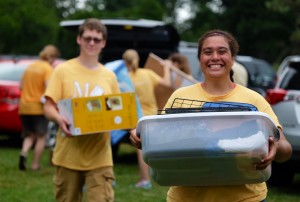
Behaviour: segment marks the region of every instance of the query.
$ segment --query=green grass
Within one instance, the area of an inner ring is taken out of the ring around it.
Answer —
[[[54,167],[49,164],[49,150],[46,150],[43,156],[41,170],[34,172],[29,170],[25,172],[19,171],[17,166],[20,146],[11,146],[9,147],[1,143],[0,148],[0,201],[3,202],[54,202],[52,180],[54,171]],[[114,169],[117,181],[117,184],[115,188],[115,202],[154,202],[152,201],[161,202],[165,201],[168,188],[160,186],[154,183],[151,190],[134,189],[133,185],[138,178],[138,169],[136,159],[135,151],[133,147],[127,144],[122,144],[120,148],[119,157],[115,164]],[[292,187],[274,187],[269,189],[268,202],[300,202],[300,194],[299,190],[300,186],[300,178],[298,175]],[[29,167],[33,153],[30,153],[27,166]]]

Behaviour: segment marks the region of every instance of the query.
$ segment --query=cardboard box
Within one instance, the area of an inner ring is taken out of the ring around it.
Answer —
[[[205,186],[228,185],[236,185],[258,183],[266,181],[271,175],[271,164],[265,170],[257,170],[253,168],[253,164],[259,162],[268,155],[268,137],[278,128],[267,114],[260,112],[201,112],[199,113],[186,113],[148,116],[140,118],[137,127],[137,133],[141,134],[143,158],[150,168],[151,177],[159,184],[165,186]]]
[[[181,71],[178,68],[170,66],[170,76],[172,85],[171,87],[167,87],[159,85],[155,90],[155,94],[157,103],[159,109],[162,109],[165,105],[168,99],[174,91],[175,90],[179,88],[197,83],[198,81],[194,79],[190,76]],[[163,71],[164,66],[162,64],[163,59],[162,59],[158,56],[152,53],[150,53],[148,57],[144,66],[144,68],[147,68],[152,70],[162,77],[164,76],[164,69]]]
[[[126,93],[114,94],[99,96],[92,97],[74,98],[62,100],[58,103],[59,112],[69,120],[70,124],[70,130],[73,136],[96,133],[114,130],[135,128],[138,120],[137,116],[136,97],[135,93],[129,92],[131,93]]]

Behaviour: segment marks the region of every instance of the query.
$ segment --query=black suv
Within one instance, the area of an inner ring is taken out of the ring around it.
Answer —
[[[141,19],[137,20],[113,19],[101,19],[102,23],[106,25],[108,31],[108,35],[106,47],[104,48],[100,59],[102,63],[104,63],[116,60],[121,59],[124,51],[130,48],[137,50],[140,56],[140,66],[143,67],[149,53],[151,52],[165,59],[172,53],[178,51],[179,35],[174,27],[163,22],[159,21]],[[78,27],[82,24],[84,20],[71,20],[67,21],[63,21],[59,24],[64,28],[61,35],[61,52],[64,53],[64,48],[74,44],[75,38],[77,34]],[[78,48],[74,48],[71,54],[68,48],[68,55],[64,58],[70,58],[76,56]]]

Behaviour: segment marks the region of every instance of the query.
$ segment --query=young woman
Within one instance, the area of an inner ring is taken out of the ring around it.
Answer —
[[[122,57],[125,62],[127,68],[129,72],[130,77],[141,105],[142,111],[144,116],[157,114],[158,107],[156,102],[155,93],[155,87],[159,85],[170,86],[170,75],[168,67],[164,67],[164,76],[163,78],[158,75],[152,70],[148,69],[139,68],[139,56],[137,50],[129,49],[124,52]],[[152,186],[149,175],[149,170],[147,165],[142,158],[142,154],[141,150],[137,150],[138,163],[139,165],[140,177],[138,181],[134,186],[138,188],[150,189]]]
[[[169,99],[165,107],[170,107],[175,98],[182,98],[215,102],[220,101],[240,102],[252,104],[258,108],[258,110],[267,114],[273,119],[280,131],[280,140],[276,143],[273,137],[269,137],[269,154],[258,163],[253,165],[255,169],[262,170],[266,168],[274,160],[278,162],[282,162],[287,160],[291,157],[292,149],[282,132],[282,127],[279,123],[277,118],[268,102],[263,97],[257,93],[240,85],[234,83],[230,78],[232,74],[230,72],[239,48],[238,44],[234,38],[230,33],[220,30],[211,30],[206,33],[199,39],[198,56],[202,71],[205,76],[204,82],[179,89],[174,92]],[[261,183],[239,185],[233,186],[212,186],[192,187],[174,186],[169,189],[167,196],[167,202],[177,202],[182,201],[187,202],[202,201],[206,202],[215,201],[229,202],[238,201],[248,202],[253,201],[265,201],[267,194],[266,182]],[[141,140],[133,129],[130,137],[133,145],[138,148],[141,148]]]

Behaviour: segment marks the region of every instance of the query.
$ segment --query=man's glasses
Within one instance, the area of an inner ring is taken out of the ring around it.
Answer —
[[[95,44],[99,44],[103,39],[91,37],[83,37],[81,38],[85,41],[83,42],[90,43],[92,41],[94,41]]]

